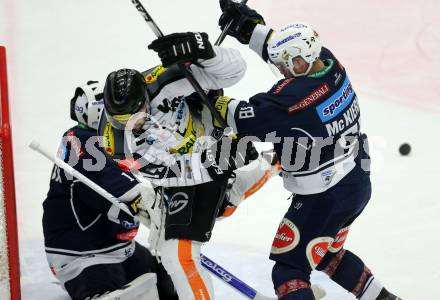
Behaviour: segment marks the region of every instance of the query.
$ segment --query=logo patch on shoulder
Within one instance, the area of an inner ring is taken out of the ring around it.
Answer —
[[[320,86],[303,99],[299,101],[299,102],[292,106],[288,109],[289,114],[302,110],[311,105],[315,103],[321,99],[329,93],[330,89],[329,85],[325,82],[324,84]]]
[[[105,151],[108,155],[113,156],[115,153],[115,149],[114,136],[113,129],[111,123],[107,123],[104,129],[103,136],[103,146]]]
[[[271,250],[271,253],[276,254],[281,254],[290,251],[295,248],[298,244],[300,240],[300,233],[298,229],[294,223],[285,217],[281,222],[278,229],[273,242]]]
[[[295,79],[296,78],[291,78],[287,79],[283,80],[284,81],[280,83],[275,89],[273,93],[275,94],[279,94],[287,85]]]
[[[334,239],[330,237],[318,237],[309,242],[306,249],[306,254],[309,262],[313,270],[314,269],[315,269],[321,261],[327,252],[330,246]]]
[[[161,65],[159,65],[150,72],[145,78],[146,83],[151,83],[157,80],[157,78],[167,70],[167,68],[165,68]]]

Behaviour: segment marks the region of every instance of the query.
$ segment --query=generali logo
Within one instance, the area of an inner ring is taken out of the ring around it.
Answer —
[[[289,108],[288,110],[289,114],[302,110],[311,105],[315,103],[321,99],[325,96],[330,92],[330,88],[328,84],[326,83],[325,83],[319,87],[312,92],[306,97],[294,105],[290,107]]]

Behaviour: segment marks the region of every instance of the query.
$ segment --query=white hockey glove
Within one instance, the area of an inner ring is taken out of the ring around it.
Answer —
[[[151,224],[150,228],[150,232],[148,238],[148,244],[150,245],[149,249],[155,252],[160,251],[162,245],[165,240],[165,208],[162,213],[163,215],[163,221],[162,223],[158,225],[154,224]]]
[[[150,182],[142,182],[140,186],[141,199],[137,205],[139,209],[139,216],[141,219],[141,223],[149,228],[152,224],[160,224],[161,220],[160,211],[159,213],[157,209],[159,205],[159,201],[156,192]]]
[[[150,231],[148,241],[151,250],[159,250],[164,240],[164,237],[165,209],[162,202],[162,195],[156,192],[152,186],[152,185],[147,182],[143,182],[141,192],[142,197],[142,201],[138,205],[140,210],[139,214],[141,223],[149,228]]]
[[[220,220],[224,217],[228,217],[233,214],[237,207],[246,199],[256,192],[267,183],[268,180],[276,175],[278,175],[281,169],[280,165],[277,161],[272,159],[274,156],[263,153],[258,159],[243,167],[236,170],[235,173],[236,177],[230,179],[226,193],[226,201],[220,216]]]

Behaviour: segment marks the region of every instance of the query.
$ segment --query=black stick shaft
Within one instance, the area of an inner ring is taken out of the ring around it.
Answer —
[[[154,33],[157,37],[160,37],[165,36],[157,25],[144,7],[140,2],[139,0],[132,0],[132,2],[138,11],[142,16]]]
[[[215,44],[217,46],[221,45],[221,44],[224,40],[230,27],[232,26],[233,20],[231,20],[225,27],[216,41]],[[242,0],[241,3],[242,4],[246,4],[248,0]]]
[[[201,99],[211,112],[215,118],[220,124],[223,130],[228,127],[226,122],[215,108],[213,104],[209,99],[203,89],[194,77],[192,73],[187,69],[187,67],[182,64],[178,64],[179,68],[195,90],[199,95]],[[131,0],[134,5],[157,37],[162,37],[164,35],[142,4],[141,4],[139,0]]]

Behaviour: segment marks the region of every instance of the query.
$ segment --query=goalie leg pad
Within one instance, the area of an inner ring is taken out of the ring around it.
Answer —
[[[96,299],[103,300],[159,300],[158,292],[156,286],[157,283],[156,274],[152,273],[148,273],[140,276],[128,284],[123,288],[112,292],[102,296]]]
[[[125,283],[125,272],[121,264],[100,264],[91,266],[83,270],[80,275],[71,280],[67,281],[64,285],[67,292],[73,300],[80,300],[97,295],[103,295],[109,291],[113,291],[122,287]]]

